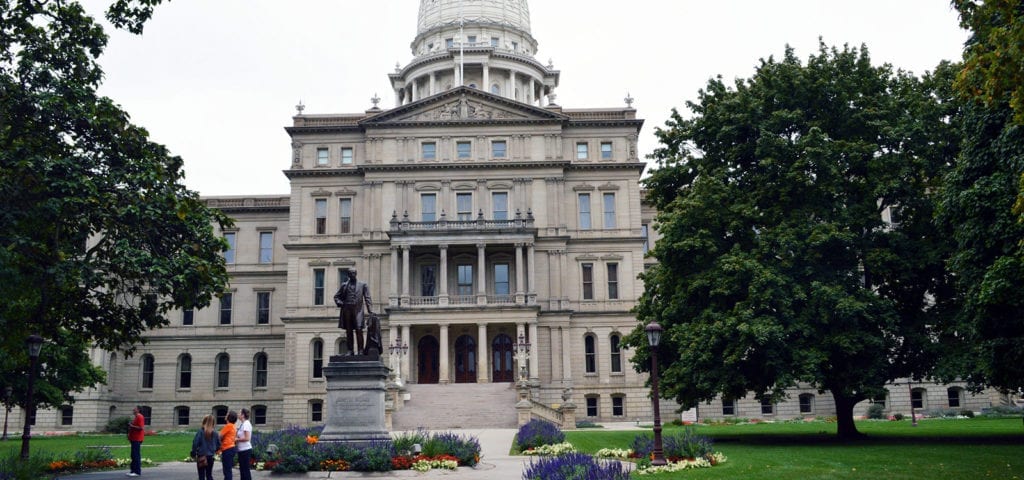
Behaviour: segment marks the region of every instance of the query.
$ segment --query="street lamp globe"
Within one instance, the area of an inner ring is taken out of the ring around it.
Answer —
[[[658,347],[660,343],[661,337],[663,332],[663,328],[656,322],[653,321],[647,325],[646,324],[645,330],[648,340],[649,346],[654,347]]]

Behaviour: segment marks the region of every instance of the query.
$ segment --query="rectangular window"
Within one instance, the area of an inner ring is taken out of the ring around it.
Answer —
[[[61,409],[61,425],[69,426],[73,424],[73,406],[63,406]]]
[[[324,342],[318,339],[313,341],[312,347],[313,351],[312,366],[312,374],[314,378],[323,378],[323,356]]]
[[[436,286],[436,265],[421,265],[421,296],[427,297],[431,297],[435,296]]]
[[[916,409],[920,409],[924,408],[924,401],[923,390],[919,389],[914,389],[911,394],[911,401],[912,407]]]
[[[220,301],[219,318],[220,325],[227,325],[231,324],[232,316],[232,307],[233,293],[224,293],[221,297]]]
[[[454,45],[454,39],[452,38],[446,38],[445,41],[446,48],[452,48]]]
[[[339,200],[339,214],[340,218],[339,227],[339,232],[343,234],[351,233],[352,229],[352,198],[343,198]]]
[[[322,402],[312,402],[311,405],[311,422],[322,422],[323,416],[323,406]]]
[[[185,426],[189,425],[189,415],[190,411],[189,407],[181,406],[176,409],[177,417],[177,426]]]
[[[349,147],[341,147],[341,164],[352,164],[354,159],[354,153],[353,148]]]
[[[601,150],[601,160],[610,160],[612,157],[612,142],[601,142],[600,146]]]
[[[142,369],[142,378],[141,387],[144,389],[152,389],[154,385],[154,373],[155,363],[153,355],[146,354],[141,357]]]
[[[622,373],[621,350],[621,338],[617,335],[612,335],[610,338],[611,366],[611,373]]]
[[[502,140],[492,141],[492,158],[505,158],[507,154],[507,146],[506,141]]]
[[[216,388],[229,388],[230,360],[226,353],[216,356]]]
[[[508,192],[494,192],[492,195],[492,204],[493,220],[508,220]]]
[[[590,193],[582,193],[578,195],[579,228],[579,229],[586,230],[591,228],[591,216]]]
[[[499,43],[499,38],[497,37],[491,37],[490,39],[490,43],[491,47],[498,47]]]
[[[269,324],[270,314],[270,308],[271,292],[257,292],[257,303],[256,307],[257,311],[257,323],[262,325]]]
[[[801,394],[799,397],[799,412],[802,414],[809,414],[813,413],[814,409],[813,401],[814,397],[810,394]]]
[[[646,224],[642,224],[641,227],[642,251],[645,255],[649,250],[649,226]]]
[[[324,305],[325,297],[325,269],[321,268],[317,268],[313,270],[313,305]]]
[[[457,193],[456,197],[457,207],[457,219],[460,221],[471,221],[473,218],[472,193]]]
[[[518,42],[512,41],[514,42],[511,42],[512,49],[513,51],[517,51],[518,49]]]
[[[432,142],[424,142],[421,146],[422,160],[432,160],[436,159],[436,143]]]
[[[272,263],[273,259],[273,232],[259,232],[259,263],[264,264]]]
[[[179,383],[178,388],[183,389],[189,389],[191,386],[191,356],[186,354],[181,356],[179,360]]]
[[[582,291],[584,300],[593,300],[593,263],[584,263],[582,266]]]
[[[267,422],[267,408],[264,406],[254,406],[252,411],[253,415],[253,423],[256,425],[265,425]]]
[[[947,390],[948,404],[949,408],[959,408],[961,404],[960,397],[961,390],[957,388],[950,388]]]
[[[727,416],[731,416],[736,414],[736,404],[735,400],[731,400],[722,399],[722,415]]]
[[[265,388],[268,384],[268,358],[265,353],[261,353],[256,356],[254,368],[254,388]]]
[[[234,264],[236,260],[236,233],[232,232],[224,232],[224,238],[228,245],[228,249],[224,253],[225,264]]]
[[[494,265],[495,295],[510,295],[509,269],[509,264],[500,263]]]
[[[608,298],[613,300],[619,298],[618,285],[618,267],[617,263],[610,263],[606,264],[607,270]]]
[[[189,326],[194,324],[194,309],[188,308],[183,310],[182,315],[182,325]]]
[[[580,142],[576,144],[577,159],[582,160],[586,160],[588,157],[588,144]]]
[[[152,408],[149,406],[140,406],[140,412],[144,418],[144,425],[152,425]]]
[[[603,202],[604,214],[603,216],[605,229],[611,229],[616,228],[615,201],[615,193],[603,193]]]
[[[321,235],[326,234],[327,208],[327,199],[315,199],[315,234]]]
[[[458,295],[473,295],[473,265],[458,265],[457,270],[457,289]]]
[[[462,159],[467,159],[471,158],[472,152],[472,146],[471,142],[465,141],[457,141],[456,144],[457,154],[457,158]]]
[[[586,397],[586,408],[588,417],[597,417],[599,413],[598,397],[589,396],[591,397]]]
[[[584,337],[585,368],[585,372],[589,374],[597,373],[596,342],[595,335],[589,334]]]
[[[762,415],[773,415],[773,405],[770,399],[761,399],[761,411]]]
[[[469,35],[467,36],[468,42],[471,46],[472,45],[476,43],[477,37],[474,35]]]
[[[624,416],[624,397],[620,396],[612,396],[612,415],[618,417]]]
[[[437,220],[436,215],[436,194],[421,194],[421,221],[426,222],[433,222]]]
[[[317,148],[317,166],[325,166],[329,165],[329,150],[326,148]]]

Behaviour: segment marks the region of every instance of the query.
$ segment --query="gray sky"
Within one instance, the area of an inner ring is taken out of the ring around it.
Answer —
[[[290,141],[282,127],[289,125],[299,99],[307,106],[306,113],[355,113],[371,108],[370,97],[379,93],[384,109],[395,106],[386,74],[413,58],[409,47],[415,33],[419,0],[299,0],[175,0],[160,6],[140,37],[110,29],[111,41],[101,61],[107,76],[101,92],[115,100],[158,141],[185,159],[186,185],[204,195],[289,194],[289,185],[281,171],[290,165]],[[532,35],[539,41],[537,59],[546,64],[550,57],[561,74],[558,103],[566,108],[619,107],[628,91],[635,99],[634,107],[646,122],[640,136],[639,153],[644,156],[655,149],[654,127],[663,125],[673,106],[685,114],[685,101],[693,99],[709,78],[720,74],[728,80],[750,76],[759,59],[781,55],[787,42],[803,60],[817,49],[819,35],[829,45],[867,45],[875,64],[885,63],[920,74],[944,59],[958,60],[967,34],[960,27],[948,0],[769,0],[636,0],[628,2],[605,0],[532,0],[530,6]],[[85,0],[86,8],[99,15],[108,0]]]

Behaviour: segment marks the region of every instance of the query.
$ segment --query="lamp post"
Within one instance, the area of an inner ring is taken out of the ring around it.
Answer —
[[[518,337],[518,341],[515,345],[517,353],[517,359],[519,366],[519,373],[520,381],[525,381],[528,377],[528,372],[526,364],[526,360],[530,352],[531,344],[526,338],[524,334],[520,334]]]
[[[10,404],[13,391],[13,388],[10,386],[6,386],[4,390],[5,406],[5,416],[2,440],[6,441],[8,438],[8,419],[11,408]]]
[[[396,383],[401,385],[402,381],[401,374],[401,359],[408,351],[409,347],[407,343],[403,343],[401,336],[397,336],[394,342],[388,348],[392,358],[392,362],[395,364],[394,369],[396,373]]]
[[[30,432],[31,425],[30,420],[34,411],[34,383],[36,375],[37,362],[43,342],[43,338],[37,335],[31,335],[26,339],[26,344],[30,358],[30,368],[27,392],[23,435],[22,436],[21,459],[25,460],[29,460],[29,443],[31,435]]]
[[[651,369],[652,401],[654,420],[654,446],[652,454],[653,456],[651,463],[654,466],[661,466],[667,464],[663,454],[662,431],[660,413],[658,382],[658,364],[657,355],[663,328],[657,323],[652,321],[645,328],[645,330],[651,350],[651,358],[652,362]]]

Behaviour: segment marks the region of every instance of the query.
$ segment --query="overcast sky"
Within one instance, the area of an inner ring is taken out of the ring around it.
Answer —
[[[371,107],[370,98],[379,93],[383,109],[395,106],[387,74],[411,59],[410,45],[415,33],[419,0],[214,0],[175,0],[160,6],[140,37],[110,29],[111,40],[101,62],[107,75],[101,93],[114,99],[159,142],[185,159],[186,185],[204,195],[289,194],[289,185],[281,171],[290,165],[290,140],[282,128],[290,123],[300,98],[309,114],[361,112]],[[780,56],[788,43],[802,60],[816,51],[819,36],[829,45],[867,45],[873,61],[922,74],[944,59],[958,61],[967,33],[961,29],[948,0],[636,0],[625,2],[606,0],[534,0],[530,2],[531,32],[540,44],[536,58],[546,65],[549,57],[561,74],[557,103],[566,108],[619,107],[628,91],[645,123],[638,142],[641,156],[655,149],[654,127],[663,125],[674,106],[681,110],[715,74],[730,80],[751,75],[760,58]],[[85,0],[86,8],[100,16],[108,0]]]

